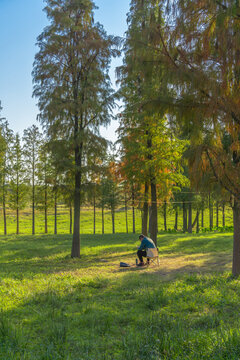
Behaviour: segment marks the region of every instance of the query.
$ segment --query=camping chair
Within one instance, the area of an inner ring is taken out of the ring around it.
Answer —
[[[156,248],[148,248],[147,251],[147,263],[149,266],[151,262],[152,263],[156,264],[156,260],[157,262],[158,267],[159,265],[159,258],[158,249]]]

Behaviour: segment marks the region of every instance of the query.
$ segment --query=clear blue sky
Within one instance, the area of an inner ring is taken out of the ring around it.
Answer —
[[[0,42],[1,46],[0,67],[0,99],[3,109],[0,115],[9,121],[10,126],[15,132],[19,132],[35,123],[38,110],[36,103],[36,99],[32,99],[32,80],[31,73],[34,56],[38,49],[35,45],[37,36],[41,33],[43,29],[47,24],[47,20],[45,14],[42,10],[44,6],[44,0],[0,0]],[[95,20],[103,24],[107,32],[114,35],[123,36],[126,29],[126,14],[129,9],[129,4],[130,0],[96,0],[95,3],[99,8],[95,13]],[[117,126],[115,121],[107,131],[102,131],[103,136],[114,139],[114,131]],[[114,83],[114,68],[121,64],[121,58],[113,61],[111,70],[112,80]]]

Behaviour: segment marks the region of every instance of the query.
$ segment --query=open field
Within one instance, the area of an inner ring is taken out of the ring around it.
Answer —
[[[240,359],[240,308],[239,304],[240,282],[230,276],[232,244],[232,233],[212,233],[195,235],[173,234],[163,234],[158,237],[160,256],[160,267],[154,266],[147,268],[119,268],[119,262],[124,261],[134,265],[136,249],[138,242],[133,235],[82,235],[82,258],[73,260],[69,257],[72,238],[68,235],[48,236],[0,236],[0,360],[46,360],[50,359],[87,360],[123,360],[226,359]]]

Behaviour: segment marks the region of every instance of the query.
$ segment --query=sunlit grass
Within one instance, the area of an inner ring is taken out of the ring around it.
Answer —
[[[221,234],[213,233],[207,235],[163,234],[158,237],[158,243],[160,254],[160,267],[152,266],[143,269],[118,267],[121,260],[134,265],[136,256],[137,236],[121,234],[115,235],[83,235],[81,239],[81,259],[70,259],[71,235],[21,236],[0,237],[0,360],[33,360],[48,359],[95,360],[200,359],[240,359],[239,307],[240,285],[239,280],[230,277],[232,244],[232,234],[227,233]]]

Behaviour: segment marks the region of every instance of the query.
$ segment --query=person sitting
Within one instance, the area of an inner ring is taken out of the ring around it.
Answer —
[[[139,237],[140,242],[141,240],[141,244],[139,248],[138,247],[137,255],[140,261],[140,263],[136,266],[143,266],[145,265],[143,259],[143,257],[147,257],[147,249],[152,248],[156,248],[156,246],[153,240],[147,237],[142,234]]]

